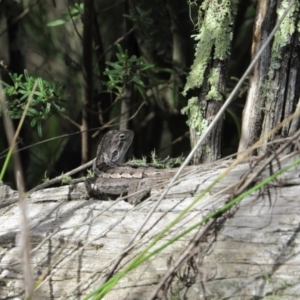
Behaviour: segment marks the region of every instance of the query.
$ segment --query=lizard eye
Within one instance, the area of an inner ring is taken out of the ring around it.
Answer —
[[[119,137],[120,140],[124,140],[125,138],[125,134],[120,134]]]

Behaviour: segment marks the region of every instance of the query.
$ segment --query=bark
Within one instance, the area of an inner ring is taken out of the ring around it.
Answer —
[[[300,78],[299,73],[300,64],[299,61],[299,34],[296,29],[299,19],[299,5],[297,2],[276,34],[271,45],[266,48],[255,67],[252,75],[250,79],[250,85],[246,105],[243,112],[242,129],[242,133],[239,145],[239,151],[244,151],[250,146],[260,137],[264,136],[279,123],[294,112],[297,108],[300,93],[299,82]],[[258,5],[252,45],[252,57],[254,57],[274,27],[277,20],[279,20],[283,11],[283,1],[261,0]],[[279,137],[287,137],[296,131],[299,127],[299,118],[297,118],[287,124],[268,139],[265,140],[264,146],[257,151],[253,151],[249,155],[266,153],[267,148],[266,143],[269,141]]]
[[[83,70],[84,90],[84,94],[82,112],[82,123],[81,127],[82,135],[82,164],[86,163],[91,155],[90,153],[90,140],[89,136],[88,131],[91,127],[93,115],[89,112],[89,108],[92,107],[93,85],[93,44],[94,4],[94,0],[84,0],[84,11],[83,22],[84,26],[83,33]]]
[[[298,196],[300,192],[299,165],[284,173],[264,190],[250,194],[228,214],[219,216],[201,240],[191,248],[191,258],[175,273],[168,290],[159,297],[171,299],[198,299],[207,298],[246,299],[261,298],[275,295],[281,299],[298,298],[300,294],[299,273],[299,235],[300,211],[298,203]],[[72,187],[59,187],[36,192],[28,200],[28,217],[31,221],[32,258],[36,281],[43,284],[36,290],[36,298],[41,299],[55,299],[71,297],[79,299],[100,285],[101,279],[143,222],[161,192],[159,188],[152,189],[153,198],[134,208],[124,201],[115,201],[81,200],[79,191],[72,193]],[[194,197],[210,185],[228,166],[229,162],[219,162],[209,165],[203,165],[194,173],[181,180],[170,192],[139,235],[133,248],[123,260],[120,267],[122,269],[168,224],[193,201]],[[178,240],[125,276],[104,299],[149,299],[163,276],[175,263],[188,246],[195,234],[196,229]],[[18,241],[20,212],[17,206],[11,204],[12,197],[17,196],[6,186],[1,186],[0,190],[1,204],[0,219],[1,225],[0,234],[1,256],[0,260],[1,276],[1,296],[14,298],[23,293],[21,271],[18,255],[19,246]],[[210,190],[189,212],[181,221],[166,234],[155,248],[197,223],[204,217],[219,208],[231,198],[245,172],[254,171],[251,162],[238,165],[221,181]],[[300,155],[282,158],[280,164],[276,161],[273,166],[273,172],[284,167]],[[265,180],[270,174],[270,169],[266,169],[255,181]],[[68,190],[71,201],[66,201],[58,195],[65,195]]]
[[[221,149],[222,127],[223,121],[221,118],[214,129],[207,137],[204,141],[202,146],[196,152],[193,158],[193,164],[206,163],[216,161],[221,155]],[[202,106],[203,114],[204,112],[203,118],[207,121],[208,126],[212,121],[220,109],[223,103],[224,102],[220,100],[208,99],[206,94],[208,87],[207,81],[200,90],[200,94],[198,98],[199,106]],[[220,75],[217,84],[218,88],[218,92],[223,95],[226,93],[226,89],[227,61],[220,61],[212,59],[211,63],[214,65],[213,69],[217,70]],[[199,139],[199,132],[191,127],[190,129],[191,147],[193,148],[197,143]],[[208,68],[208,72],[213,68]]]
[[[9,52],[10,63],[9,64],[9,68],[12,73],[23,74],[25,67],[25,60],[24,56],[25,48],[25,36],[23,20],[25,13],[23,5],[23,1],[4,1],[5,9],[5,13],[7,20],[7,28]]]
[[[268,70],[268,63],[270,59],[271,46],[268,46],[262,54],[254,68],[253,73],[250,79],[250,84],[246,104],[243,113],[241,138],[239,145],[239,152],[245,150],[255,142],[259,138],[261,130],[263,118],[263,108],[265,104],[265,99],[262,86],[260,85],[261,79],[266,78]],[[255,23],[254,28],[252,48],[252,58],[256,55],[259,50],[273,28],[275,24],[276,8],[277,0],[263,0],[258,3]]]
[[[265,135],[279,123],[299,109],[300,85],[300,55],[299,32],[296,30],[291,34],[285,31],[285,26],[297,28],[300,18],[300,9],[299,4],[296,12],[292,13],[293,19],[289,16],[283,24],[275,38],[273,44],[268,77],[268,88],[265,108],[267,112],[264,117],[261,136]],[[276,132],[269,140],[290,136],[297,130],[299,129],[299,116],[291,122],[286,123],[284,127]],[[266,145],[258,152],[261,154],[265,153],[267,147]],[[285,44],[283,46],[278,39],[286,38]]]

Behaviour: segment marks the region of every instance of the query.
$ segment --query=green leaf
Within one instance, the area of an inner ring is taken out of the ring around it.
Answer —
[[[29,106],[27,113],[28,116],[38,116],[39,115],[38,111],[30,107]]]
[[[33,128],[36,124],[37,120],[37,119],[38,118],[34,118],[34,120],[33,118],[30,124]]]
[[[110,62],[106,62],[107,65],[109,65],[118,70],[122,69],[122,65],[121,67],[118,63]],[[107,71],[111,71],[108,69],[104,70]]]
[[[38,86],[41,92],[44,92],[44,88],[43,81],[41,78],[37,78],[37,80]]]
[[[57,19],[57,20],[50,22],[47,23],[46,26],[51,27],[59,26],[65,24],[67,21],[63,19]]]
[[[142,86],[137,85],[136,87],[138,90],[143,99],[144,101],[146,97],[146,94],[144,88],[140,87]]]
[[[156,65],[153,64],[149,64],[151,65],[145,65],[147,66],[143,67],[139,70],[144,71],[145,71],[154,67]]]
[[[20,99],[21,101],[27,99],[29,97],[30,93],[31,92],[25,91],[21,91],[18,93],[23,94],[24,94]]]
[[[124,54],[125,54],[120,44],[116,44],[116,46],[118,49],[119,53]]]
[[[24,70],[24,75],[27,82],[29,79],[29,75],[27,69]],[[20,79],[17,81],[20,81],[21,77]]]
[[[51,104],[49,103],[48,102],[46,108],[45,113],[46,115],[50,114],[51,108]]]
[[[42,126],[40,121],[39,120],[37,124],[38,134],[41,138],[42,136]]]
[[[141,86],[144,87],[144,83],[137,77],[136,76],[133,78],[133,82],[136,83],[136,84]]]

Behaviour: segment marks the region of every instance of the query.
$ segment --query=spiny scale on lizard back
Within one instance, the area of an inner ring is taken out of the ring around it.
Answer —
[[[127,130],[111,130],[104,135],[98,147],[97,152],[96,158],[94,162],[93,167],[94,174],[101,174],[108,169],[113,167],[117,167],[125,155],[132,142],[134,135],[133,131]]]

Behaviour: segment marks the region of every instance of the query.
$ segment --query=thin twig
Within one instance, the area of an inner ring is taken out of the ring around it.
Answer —
[[[28,192],[31,193],[32,193],[36,191],[47,187],[60,182],[62,181],[63,177],[73,175],[92,166],[94,160],[92,160],[66,173],[56,177],[41,184],[35,187]],[[79,180],[81,181],[84,179],[82,178]]]
[[[33,275],[30,252],[30,234],[28,220],[27,221],[26,203],[24,195],[24,180],[20,158],[19,153],[13,150],[17,147],[15,142],[20,131],[30,104],[37,86],[37,81],[35,81],[33,88],[28,98],[26,106],[24,110],[16,132],[14,133],[13,125],[11,119],[10,119],[7,105],[5,101],[5,97],[0,76],[0,100],[2,108],[4,123],[5,128],[8,141],[13,154],[14,165],[15,179],[17,184],[19,196],[19,206],[20,210],[21,220],[20,229],[21,227],[20,245],[22,256],[25,290],[25,294],[26,298],[34,299],[34,290],[33,292],[34,284]]]
[[[130,34],[134,31],[134,28],[131,28],[129,31],[119,38],[111,45],[105,50],[101,57],[98,58],[98,60],[101,60],[113,47],[124,39]]]
[[[71,18],[71,20],[73,24],[73,28],[74,28],[77,35],[80,41],[82,41],[82,37],[79,32],[76,25],[74,20],[73,17],[72,13],[71,13],[69,0],[67,0],[67,7],[69,15]]]
[[[146,104],[145,100],[137,109],[135,113],[132,116],[125,120],[121,123],[119,121],[119,123],[112,124],[115,120],[119,118],[120,117],[116,117],[112,119],[100,128],[92,135],[93,138],[97,136],[100,132],[102,129],[113,126],[122,124],[122,123],[126,123],[136,117],[136,116],[144,105],[146,105]],[[124,113],[126,113],[125,111]]]
[[[258,169],[255,174],[251,174],[250,178],[248,176],[241,181],[243,182],[239,182],[239,186],[232,197],[232,198],[240,194],[245,191],[266,168],[267,166],[287,148],[300,138],[300,130],[298,130],[293,136],[288,138],[285,143],[281,146],[265,160],[259,165]]]

